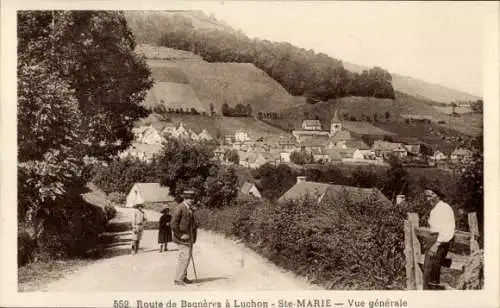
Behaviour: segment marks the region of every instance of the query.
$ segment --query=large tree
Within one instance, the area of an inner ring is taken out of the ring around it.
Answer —
[[[25,222],[38,234],[43,231],[43,223],[55,217],[64,217],[67,221],[67,226],[71,226],[71,217],[85,217],[74,212],[80,209],[74,205],[74,197],[83,184],[82,172],[84,164],[83,159],[85,155],[108,159],[128,146],[132,139],[131,131],[134,120],[147,113],[139,104],[152,84],[151,74],[145,62],[134,53],[134,39],[121,12],[85,11],[19,11],[18,16],[18,61],[17,66],[18,86],[18,205],[20,222]],[[61,230],[55,230],[56,234],[66,232]]]

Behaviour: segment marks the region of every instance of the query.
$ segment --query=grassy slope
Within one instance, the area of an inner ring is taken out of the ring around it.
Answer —
[[[268,109],[273,106],[292,106],[304,100],[301,98],[294,98],[278,83],[253,65],[246,63],[209,63],[198,58],[194,55],[185,52],[179,53],[175,50],[167,48],[156,48],[139,46],[139,50],[148,57],[155,57],[155,59],[148,59],[147,62],[152,69],[153,76],[158,82],[189,83],[206,110],[210,110],[210,104],[213,104],[215,112],[220,114],[222,105],[226,101],[232,108],[237,104],[250,104],[255,112]],[[198,107],[187,104],[186,108]]]
[[[168,116],[173,123],[178,124],[181,122],[191,129],[198,133],[205,129],[214,137],[219,133],[222,136],[229,134],[234,135],[235,132],[241,129],[248,132],[250,138],[255,139],[262,137],[267,141],[270,140],[277,140],[280,136],[291,137],[291,135],[282,130],[269,125],[254,118],[238,117],[229,117],[217,116],[213,117],[193,115],[182,115],[172,114]]]
[[[384,99],[380,99],[369,97],[346,97],[333,100],[326,102],[321,102],[314,105],[306,104],[302,104],[294,107],[277,110],[291,117],[296,117],[292,122],[294,127],[300,126],[301,120],[307,117],[313,119],[318,117],[326,130],[328,127],[336,109],[339,109],[339,116],[343,119],[353,116],[358,120],[365,119],[366,116],[370,116],[372,121],[376,113],[379,122],[374,124],[388,130],[404,136],[414,136],[403,129],[405,125],[404,120],[400,116],[405,114],[418,115],[433,118],[436,122],[440,120],[446,121],[441,127],[447,131],[455,130],[457,134],[473,135],[480,134],[482,127],[482,116],[479,114],[464,114],[459,117],[453,117],[445,113],[440,112],[427,101],[400,92],[396,92],[396,100]],[[418,131],[416,136],[424,137],[426,132]],[[385,114],[386,112],[390,113],[390,121],[386,121]],[[287,127],[286,121],[281,121],[280,125]],[[441,125],[433,124],[431,126],[436,128]],[[394,122],[396,119],[396,125],[386,122]]]

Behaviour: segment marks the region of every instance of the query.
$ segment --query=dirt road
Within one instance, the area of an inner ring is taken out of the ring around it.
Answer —
[[[123,241],[114,247],[115,255],[98,261],[73,273],[66,277],[48,284],[39,291],[96,292],[130,292],[137,291],[142,292],[172,290],[194,291],[209,290],[238,290],[242,291],[263,290],[312,290],[321,288],[311,284],[289,272],[282,270],[243,245],[213,232],[200,230],[197,242],[193,251],[198,278],[194,283],[184,287],[173,284],[178,252],[174,243],[169,244],[169,251],[160,254],[157,244],[157,230],[145,230],[139,253],[135,255],[128,254],[128,243]],[[118,221],[127,219],[130,210],[124,209],[119,209]],[[149,220],[157,220],[159,215],[153,212],[147,212]],[[194,279],[193,269],[191,265],[188,270],[188,278]],[[122,237],[128,237],[127,232],[122,232]]]

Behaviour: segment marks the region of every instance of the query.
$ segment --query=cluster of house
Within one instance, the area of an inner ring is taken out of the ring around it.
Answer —
[[[421,160],[432,166],[448,160],[454,163],[469,160],[472,156],[472,151],[462,148],[456,149],[448,156],[438,150],[428,157],[422,152],[423,143],[413,138],[399,138],[400,142],[391,142],[383,140],[387,137],[396,138],[395,134],[381,129],[367,122],[355,121],[343,121],[339,119],[336,111],[328,130],[323,130],[319,120],[304,120],[300,129],[294,130],[290,136],[250,136],[244,128],[224,137],[214,152],[216,159],[227,164],[233,163],[228,160],[228,151],[237,151],[239,164],[245,167],[256,169],[267,163],[278,164],[291,162],[291,156],[293,152],[307,153],[314,163],[385,164],[388,157],[394,156],[407,160]],[[134,129],[135,138],[131,147],[122,153],[120,157],[132,156],[149,162],[155,155],[161,151],[161,145],[166,136],[196,140],[211,140],[215,139],[204,129],[198,133],[187,127],[182,122],[177,125],[170,123],[156,123]],[[374,142],[370,147],[362,140],[361,136],[369,136]]]
[[[200,133],[196,133],[193,129],[186,127],[182,122],[177,125],[172,123],[166,123],[156,122],[147,126],[135,127],[132,131],[134,134],[134,140],[128,149],[119,154],[120,158],[131,157],[135,157],[148,162],[152,160],[153,156],[157,154],[161,151],[162,145],[168,135],[169,136],[177,139],[206,140],[212,140],[213,138],[205,128]]]
[[[243,130],[236,132],[234,136],[226,136],[224,144],[219,146],[215,151],[215,157],[228,164],[226,153],[231,150],[237,151],[240,165],[251,168],[257,168],[266,163],[286,163],[291,162],[291,156],[293,152],[307,153],[315,163],[334,163],[338,162],[364,164],[384,164],[389,156],[395,156],[402,159],[420,159],[432,164],[450,159],[453,163],[470,159],[472,153],[466,149],[456,149],[449,157],[437,150],[429,157],[425,156],[422,150],[423,143],[413,138],[404,138],[405,142],[391,142],[382,140],[385,136],[396,137],[394,133],[388,132],[366,122],[350,121],[341,121],[336,111],[329,130],[323,130],[319,120],[304,120],[300,129],[292,131],[292,136],[286,137],[281,137],[277,140],[250,139],[248,133]],[[360,136],[368,136],[378,138],[371,146],[367,145]]]

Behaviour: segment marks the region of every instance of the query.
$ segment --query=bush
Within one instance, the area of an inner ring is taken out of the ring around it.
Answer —
[[[104,209],[106,220],[107,221],[108,221],[112,219],[116,216],[117,212],[117,211],[114,206],[110,205],[105,205]]]
[[[347,199],[320,204],[309,198],[292,202],[273,204],[258,199],[240,198],[232,206],[214,211],[202,209],[198,212],[203,227],[241,238],[251,247],[255,249],[275,263],[330,289],[404,289],[405,280],[403,224],[408,208],[392,208],[382,207],[374,201],[367,204],[356,204]]]
[[[36,241],[34,241],[26,231],[22,230],[18,230],[17,242],[18,248],[17,261],[18,259],[18,267],[22,266],[33,261],[35,256],[36,250]]]

